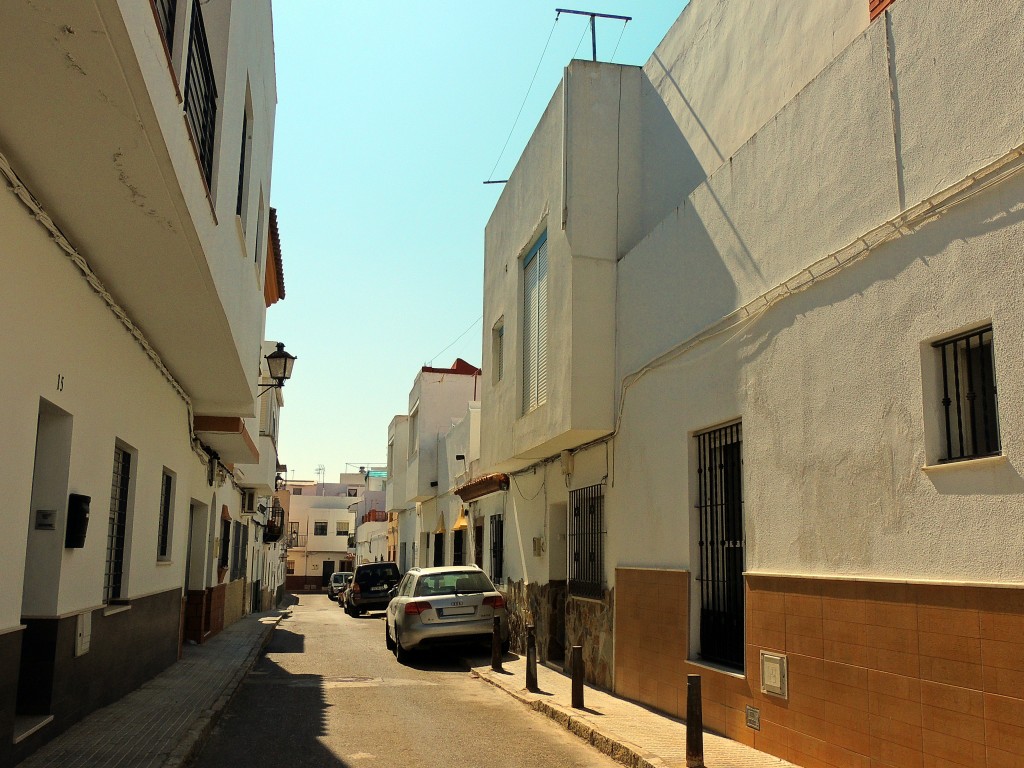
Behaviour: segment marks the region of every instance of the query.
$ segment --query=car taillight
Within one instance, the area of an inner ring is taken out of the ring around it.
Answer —
[[[505,599],[500,595],[495,596],[488,596],[483,599],[482,604],[491,607],[495,610],[506,607]]]
[[[361,591],[358,583],[354,583],[349,587],[350,591],[354,593],[358,593]]]
[[[418,615],[432,607],[430,603],[426,601],[414,601],[405,604],[404,613],[407,615]]]

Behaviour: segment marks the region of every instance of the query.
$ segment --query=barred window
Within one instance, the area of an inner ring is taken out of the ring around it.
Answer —
[[[1001,450],[997,406],[997,395],[993,351],[992,326],[988,326],[933,343],[939,358],[941,381],[941,402],[944,425],[943,463],[999,454]]]
[[[742,432],[740,422],[696,435],[697,451],[697,506],[700,528],[699,532],[701,605],[700,622],[700,655],[704,659],[742,670],[744,665],[744,583],[743,579],[744,557],[742,472]]]
[[[495,583],[499,582],[504,578],[503,567],[504,535],[503,530],[503,515],[491,515],[490,520],[491,564],[491,578]]]
[[[160,506],[159,511],[158,550],[157,554],[159,560],[168,560],[170,553],[170,534],[173,499],[173,476],[165,470],[162,476]]]
[[[605,534],[603,516],[603,486],[599,484],[571,491],[569,496],[568,545],[568,590],[571,595],[590,597],[602,597],[604,577],[603,548]]]
[[[313,536],[327,536],[327,521],[314,521],[314,529]]]
[[[132,467],[132,454],[119,446],[115,446],[108,523],[108,530],[104,585],[104,603],[121,597],[124,565],[129,495]]]

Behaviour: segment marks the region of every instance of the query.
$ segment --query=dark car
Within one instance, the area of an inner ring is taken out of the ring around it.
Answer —
[[[346,593],[345,606],[346,613],[355,617],[370,610],[385,610],[390,600],[389,590],[400,581],[401,575],[395,562],[379,562],[356,565],[351,584]]]
[[[328,584],[328,597],[333,600],[338,599],[340,593],[353,573],[348,571],[340,571],[331,574]]]

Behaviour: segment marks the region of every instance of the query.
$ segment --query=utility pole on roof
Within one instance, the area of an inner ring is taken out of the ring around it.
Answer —
[[[596,29],[595,22],[596,18],[604,18],[617,20],[621,20],[627,23],[632,19],[632,17],[585,11],[556,8],[556,16],[564,13],[589,16],[591,21],[589,21],[592,40],[592,51],[593,61],[597,62],[596,35]]]

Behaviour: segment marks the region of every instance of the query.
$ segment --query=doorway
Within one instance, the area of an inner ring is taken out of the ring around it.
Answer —
[[[331,575],[335,572],[335,567],[336,561],[332,560],[326,560],[322,562],[322,581],[321,586],[326,588],[329,583]]]
[[[53,688],[56,670],[58,630],[57,599],[61,568],[64,555],[68,487],[73,419],[71,415],[48,401],[40,399],[34,460],[21,610],[22,616],[54,617],[22,620],[25,628],[22,641],[15,711],[18,718],[47,717],[52,709]]]

